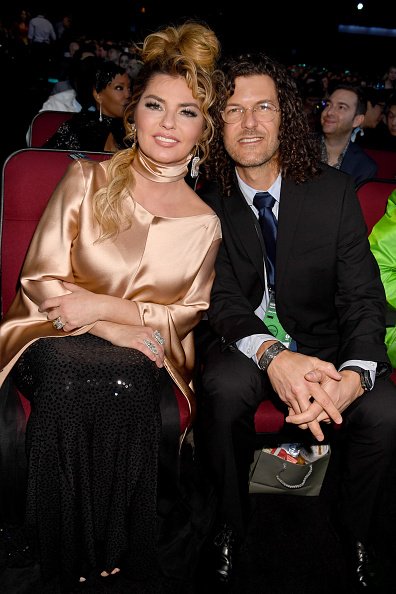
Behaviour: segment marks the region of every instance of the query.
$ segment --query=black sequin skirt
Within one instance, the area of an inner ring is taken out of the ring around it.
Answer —
[[[26,516],[26,526],[39,557],[44,580],[58,576],[64,584],[95,571],[110,570],[117,566],[139,579],[152,574],[156,560],[157,532],[156,502],[158,453],[161,430],[159,398],[160,369],[138,350],[114,346],[107,341],[89,334],[78,336],[39,339],[24,352],[13,370],[13,376],[18,387],[31,401],[32,409],[28,423],[26,440],[29,465]]]

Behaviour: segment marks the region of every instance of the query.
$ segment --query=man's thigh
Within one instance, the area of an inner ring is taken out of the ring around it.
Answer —
[[[373,389],[354,401],[344,414],[348,425],[349,423],[358,430],[371,432],[377,439],[390,442],[395,443],[394,436],[396,433],[396,386],[388,379],[379,379],[377,378]]]
[[[226,406],[238,405],[238,406],[256,409],[262,400],[267,399],[272,391],[270,383],[267,377],[252,360],[235,348],[222,350],[219,344],[213,344],[203,358],[200,371],[201,377],[202,394],[204,398],[215,398]]]

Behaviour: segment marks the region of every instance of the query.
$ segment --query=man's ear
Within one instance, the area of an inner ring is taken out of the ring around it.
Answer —
[[[365,116],[362,114],[355,116],[353,122],[353,128],[359,127],[362,125]]]

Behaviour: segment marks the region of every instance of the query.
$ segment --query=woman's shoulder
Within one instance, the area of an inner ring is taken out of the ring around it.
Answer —
[[[189,205],[191,208],[191,216],[202,214],[200,215],[207,215],[217,217],[217,216],[213,209],[196,193],[193,189],[189,187],[188,190]]]
[[[85,155],[80,158],[75,158],[75,161],[69,167],[69,175],[75,176],[82,175],[87,182],[95,180],[102,185],[106,183],[107,179],[107,174],[110,154],[107,158],[103,154],[103,160],[101,159],[101,155],[97,155],[99,159],[95,159],[86,155]]]

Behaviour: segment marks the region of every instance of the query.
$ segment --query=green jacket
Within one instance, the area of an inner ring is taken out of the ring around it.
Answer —
[[[389,312],[387,323],[386,336],[385,341],[387,346],[389,358],[394,368],[396,368],[396,188],[389,197],[385,214],[377,223],[373,228],[369,238],[371,249],[378,263],[380,269],[381,279],[384,285]]]

